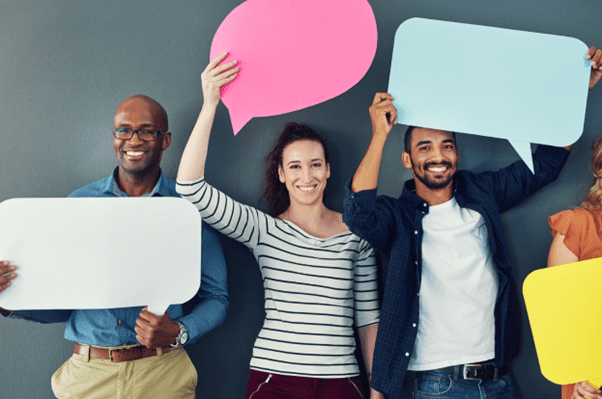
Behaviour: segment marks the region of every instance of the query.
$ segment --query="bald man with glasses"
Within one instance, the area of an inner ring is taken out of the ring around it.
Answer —
[[[227,292],[226,268],[219,235],[203,222],[202,233],[202,268],[201,287],[185,313],[181,305],[171,305],[163,315],[156,315],[141,307],[85,310],[11,311],[0,308],[0,314],[8,318],[23,319],[44,323],[68,322],[64,338],[74,342],[74,355],[52,376],[52,390],[58,398],[195,398],[197,373],[184,348],[223,322],[228,310],[229,300]],[[110,176],[73,192],[69,197],[112,197],[179,196],[175,190],[175,181],[164,176],[160,168],[162,153],[169,147],[171,140],[166,112],[159,103],[147,96],[137,95],[125,100],[114,113],[113,148],[119,164]],[[16,266],[2,260],[0,264],[0,292],[18,283]],[[166,279],[169,274],[169,265],[166,265]],[[81,284],[94,284],[91,279]]]

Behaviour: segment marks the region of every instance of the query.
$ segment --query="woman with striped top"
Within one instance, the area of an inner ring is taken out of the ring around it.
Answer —
[[[357,328],[366,369],[369,374],[379,318],[376,263],[373,250],[367,243],[351,233],[343,223],[341,214],[327,209],[323,203],[323,192],[330,174],[329,153],[324,139],[307,126],[288,123],[268,157],[265,197],[270,215],[235,201],[205,182],[204,171],[210,133],[216,109],[220,99],[220,88],[234,79],[238,71],[235,61],[219,66],[227,54],[223,54],[210,62],[202,75],[204,104],[183,154],[178,173],[177,192],[197,206],[203,219],[220,232],[242,243],[250,249],[258,261],[264,282],[266,319],[254,346],[246,398],[364,398],[355,354],[354,328]],[[381,394],[371,389],[371,398],[382,398]]]

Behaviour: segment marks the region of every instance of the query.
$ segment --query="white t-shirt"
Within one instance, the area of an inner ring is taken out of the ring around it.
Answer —
[[[452,365],[477,362],[495,358],[495,327],[494,310],[498,288],[497,270],[493,261],[484,219],[478,212],[459,206],[454,198],[442,204],[430,207],[429,212],[423,219],[422,264],[420,296],[419,301],[419,319],[417,337],[408,369],[417,371],[435,369]]]

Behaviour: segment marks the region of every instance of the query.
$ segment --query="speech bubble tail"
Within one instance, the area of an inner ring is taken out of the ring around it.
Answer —
[[[512,140],[508,140],[515,150],[531,171],[534,175],[534,168],[531,149],[530,143]]]
[[[239,131],[252,119],[252,115],[247,117],[246,115],[234,114],[230,111],[230,116],[234,134],[236,136]]]
[[[148,306],[147,310],[152,313],[158,316],[159,316],[163,315],[166,311],[169,305],[165,305],[161,304],[162,305],[157,304],[153,304]]]

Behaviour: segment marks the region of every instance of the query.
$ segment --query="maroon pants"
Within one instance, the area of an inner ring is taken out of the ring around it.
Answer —
[[[276,374],[263,372],[255,370],[251,370],[246,395],[246,399],[354,399],[364,399],[363,389],[360,376],[353,377],[330,379],[301,377]]]

